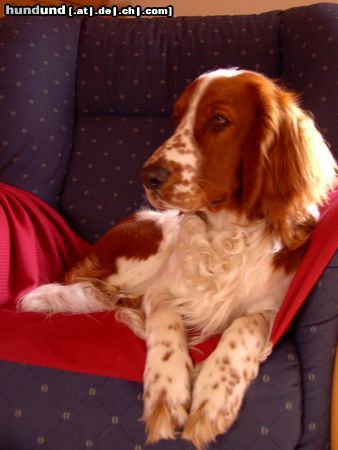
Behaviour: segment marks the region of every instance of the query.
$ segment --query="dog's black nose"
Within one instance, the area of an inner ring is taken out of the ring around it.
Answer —
[[[141,174],[142,181],[145,186],[149,189],[155,190],[160,188],[163,183],[167,180],[171,172],[167,169],[163,167],[156,165],[152,165],[143,168]]]

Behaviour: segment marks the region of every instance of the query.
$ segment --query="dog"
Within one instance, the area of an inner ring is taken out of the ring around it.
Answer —
[[[144,376],[144,415],[148,443],[175,438],[178,430],[200,450],[231,427],[239,413],[247,387],[257,375],[260,363],[271,353],[270,336],[272,325],[289,285],[308,246],[311,233],[319,218],[318,209],[336,183],[336,163],[311,117],[298,106],[296,96],[261,74],[238,69],[220,69],[202,75],[188,86],[175,103],[173,116],[176,126],[175,132],[152,155],[144,164],[141,176],[148,199],[155,210],[141,210],[114,227],[95,244],[88,255],[65,275],[64,282],[40,286],[20,300],[19,309],[27,311],[89,313],[95,311],[116,310],[116,316],[147,342],[147,355]],[[194,369],[188,350],[189,346],[218,334],[222,335],[217,347],[198,369]]]

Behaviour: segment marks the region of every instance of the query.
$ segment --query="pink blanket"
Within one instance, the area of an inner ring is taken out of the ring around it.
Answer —
[[[67,268],[84,255],[90,246],[73,233],[60,216],[55,211],[33,195],[19,189],[0,183],[0,295],[0,305],[11,303],[28,291],[39,285],[60,279]]]

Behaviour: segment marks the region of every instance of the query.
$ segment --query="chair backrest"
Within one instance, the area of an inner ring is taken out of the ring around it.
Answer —
[[[83,20],[54,17],[5,18],[0,23],[0,59],[4,69],[0,71],[0,142],[4,148],[0,155],[0,179],[33,192],[59,209],[76,231],[90,241],[95,240],[118,220],[146,203],[139,178],[139,170],[143,162],[173,130],[170,115],[173,103],[183,88],[201,73],[221,67],[237,67],[259,71],[273,78],[280,78],[283,84],[300,93],[302,106],[311,111],[334,152],[338,153],[338,105],[336,77],[337,72],[338,36],[337,20],[338,4],[320,4],[287,10],[247,16],[183,17],[168,19],[128,19],[124,20],[90,19]]]

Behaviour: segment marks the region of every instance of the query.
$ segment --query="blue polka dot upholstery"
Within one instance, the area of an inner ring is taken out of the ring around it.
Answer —
[[[174,19],[150,19],[142,21],[128,20],[119,21],[95,20],[88,20],[84,23],[79,48],[78,87],[78,108],[80,115],[105,115],[103,114],[146,116],[170,116],[172,104],[184,87],[201,73],[223,66],[239,66],[262,71],[272,76],[279,76],[279,61],[278,42],[281,17],[277,14],[267,13],[259,16],[227,17],[209,17],[204,19],[193,17],[186,17]]]
[[[76,61],[81,21],[62,18],[33,17],[9,17],[0,21],[0,175],[1,181],[29,190],[53,206],[57,206],[64,181],[72,148],[72,141],[74,121],[74,108]]]
[[[338,160],[338,116],[337,99],[338,85],[337,78],[334,74],[338,72],[338,42],[337,38],[338,20],[337,4],[328,4],[324,5],[315,5],[304,8],[294,8],[283,13],[281,54],[282,60],[282,77],[286,85],[300,94],[302,106],[311,112],[322,133],[330,145],[333,152]]]
[[[260,71],[299,93],[302,105],[312,113],[334,153],[338,158],[338,96],[337,87],[338,59],[338,4],[319,4],[257,15],[204,17],[181,17],[170,19],[71,19],[63,17],[10,17],[0,20],[0,181],[29,190],[59,210],[74,230],[92,243],[120,219],[147,204],[138,175],[142,163],[173,130],[170,114],[175,100],[186,84],[205,71],[223,67],[237,67]],[[311,293],[292,328],[262,366],[258,377],[250,386],[240,417],[232,429],[210,446],[210,450],[325,450],[329,448],[329,418],[333,357],[337,340],[338,258],[336,254]],[[121,380],[4,362],[0,362],[0,450],[19,450],[47,448],[51,450],[109,449],[124,450],[144,450],[145,446],[144,426],[137,421],[142,412],[142,384]],[[178,440],[174,442],[163,441],[151,447],[155,450],[193,450],[188,442]]]

